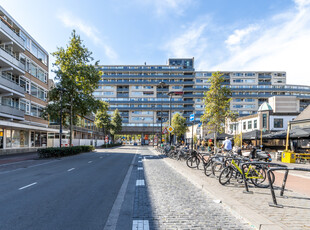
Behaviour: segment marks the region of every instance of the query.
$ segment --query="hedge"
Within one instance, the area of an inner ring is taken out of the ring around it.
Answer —
[[[59,148],[61,147],[55,147],[40,149],[37,150],[39,157],[40,158],[59,157],[68,156],[78,154],[84,152],[89,152],[95,149],[93,146],[75,146],[71,147],[65,147]]]
[[[111,144],[113,143],[109,144],[104,144],[100,147],[104,148],[108,148],[117,146],[121,146],[122,144],[123,143],[119,143]]]

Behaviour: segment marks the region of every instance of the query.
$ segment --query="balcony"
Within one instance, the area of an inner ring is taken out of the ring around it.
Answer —
[[[15,96],[20,96],[24,97],[25,92],[24,88],[19,85],[15,82],[14,82],[6,77],[2,75],[0,75],[0,93],[2,92],[9,93],[7,92],[12,93],[12,92],[17,95]]]
[[[24,64],[23,64],[12,55],[10,54],[1,47],[0,50],[0,58],[2,58],[6,61],[9,62],[14,65],[13,67],[18,70],[22,74],[24,74],[25,66]]]
[[[14,107],[9,106],[1,104],[0,105],[0,117],[12,118],[18,120],[24,120],[24,111],[18,109]]]
[[[13,30],[7,23],[6,21],[1,18],[0,23],[0,29],[3,31],[13,39],[22,47],[25,47],[23,46],[24,42],[23,39],[14,31]]]

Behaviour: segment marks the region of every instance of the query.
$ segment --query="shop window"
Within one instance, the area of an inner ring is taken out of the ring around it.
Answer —
[[[12,146],[12,145],[11,130],[6,130],[6,148],[11,148]]]
[[[18,130],[13,130],[11,131],[12,139],[12,148],[16,148],[20,147],[20,131]]]

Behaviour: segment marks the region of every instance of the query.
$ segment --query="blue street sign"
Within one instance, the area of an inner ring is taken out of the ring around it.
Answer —
[[[202,123],[200,123],[199,122],[198,127],[201,127]]]
[[[195,114],[191,114],[190,117],[190,121],[193,122],[195,118]]]

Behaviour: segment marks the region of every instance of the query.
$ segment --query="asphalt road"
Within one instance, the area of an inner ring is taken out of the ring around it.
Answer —
[[[59,159],[43,160],[33,160],[25,162],[0,166],[0,230],[22,230],[29,229],[33,230],[40,229],[53,230],[72,229],[76,230],[99,229],[103,230],[105,225],[128,170],[136,153],[136,148],[126,150],[122,153],[115,151],[110,153],[106,150],[102,152],[87,153]],[[122,225],[131,224],[132,217],[127,212],[127,216],[121,214],[119,219],[122,220]],[[133,198],[129,197],[125,201],[123,205],[128,207],[132,207],[131,203]]]

